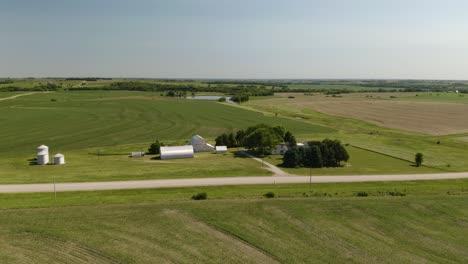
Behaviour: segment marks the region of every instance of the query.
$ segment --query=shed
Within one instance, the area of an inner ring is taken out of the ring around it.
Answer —
[[[47,150],[46,152],[45,148],[37,153],[37,161],[36,161],[38,165],[45,165],[49,163],[49,155]]]
[[[191,141],[191,145],[192,145],[195,152],[210,152],[215,150],[215,147],[210,144],[207,143],[205,139],[198,135],[196,135],[192,137]]]
[[[194,157],[194,150],[193,146],[189,145],[184,145],[186,146],[176,146],[164,147],[160,147],[160,156],[162,160],[171,159],[192,158]]]
[[[216,146],[216,153],[219,154],[226,154],[228,151],[227,146]]]
[[[143,152],[131,152],[131,157],[141,157],[145,155],[145,153]]]
[[[54,164],[57,165],[61,165],[65,164],[65,159],[63,154],[58,153],[58,155],[57,153],[54,157]]]

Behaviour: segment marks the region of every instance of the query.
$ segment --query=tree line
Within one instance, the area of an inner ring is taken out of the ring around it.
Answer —
[[[307,143],[307,147],[294,147],[289,149],[283,156],[283,166],[288,168],[305,167],[317,168],[328,167],[337,167],[341,166],[341,162],[345,162],[349,160],[349,154],[339,140],[334,140],[326,139],[322,141],[311,141]]]
[[[293,134],[281,126],[270,126],[263,124],[258,125],[249,127],[244,130],[239,130],[235,133],[224,133],[215,139],[217,146],[224,145],[230,148],[233,147],[244,147],[251,151],[259,153],[270,153],[271,150],[275,148],[277,144],[284,142],[295,147],[296,143],[296,140]]]

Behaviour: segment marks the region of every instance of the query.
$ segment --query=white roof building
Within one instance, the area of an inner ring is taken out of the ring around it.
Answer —
[[[176,146],[164,147],[160,147],[160,156],[162,160],[171,159],[192,158],[194,157],[194,150],[193,146],[189,145],[184,145],[186,146]]]
[[[49,163],[49,155],[47,150],[46,152],[45,148],[37,153],[37,161],[36,161],[38,165],[45,165]]]
[[[215,147],[216,149],[216,153],[219,154],[224,154],[228,152],[227,146],[217,146]]]
[[[212,145],[207,143],[205,139],[198,135],[196,135],[192,137],[191,141],[191,145],[192,145],[195,152],[210,152],[215,150],[215,147]]]
[[[63,154],[58,153],[58,155],[57,153],[54,157],[54,164],[57,165],[61,165],[65,164],[65,159]]]
[[[131,152],[131,157],[140,157],[144,156],[145,153],[143,152]]]

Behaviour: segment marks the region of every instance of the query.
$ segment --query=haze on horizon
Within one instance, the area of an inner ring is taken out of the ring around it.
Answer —
[[[160,1],[92,0],[68,1],[52,0],[0,0],[0,77],[60,77],[83,76],[167,78],[266,78],[315,79],[319,78],[412,79],[468,79],[468,1],[458,0],[394,0],[390,1],[370,0],[297,0],[285,1],[263,0],[242,0],[238,1],[216,0],[193,1],[185,0]]]

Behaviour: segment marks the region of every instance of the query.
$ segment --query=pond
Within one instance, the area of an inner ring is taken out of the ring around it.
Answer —
[[[230,100],[231,98],[232,97],[224,96],[218,96],[212,95],[214,96],[189,96],[185,97],[188,99],[195,100],[203,100],[216,101],[223,97],[225,97],[226,98],[226,102],[235,103],[235,102]]]

